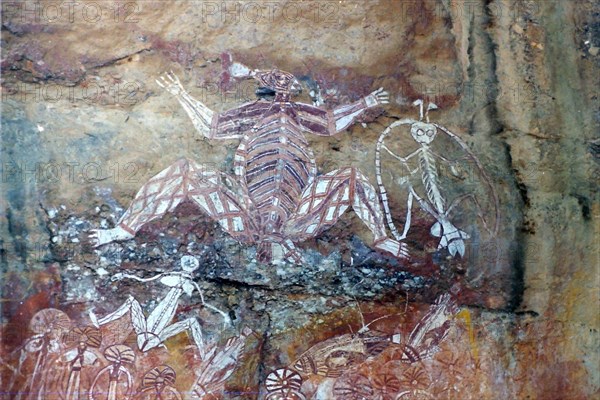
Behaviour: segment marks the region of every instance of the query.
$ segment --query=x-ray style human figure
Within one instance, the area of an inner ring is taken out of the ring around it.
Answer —
[[[91,386],[89,400],[125,400],[129,399],[133,388],[133,378],[131,373],[126,367],[134,363],[135,359],[135,352],[128,346],[119,344],[109,346],[105,349],[104,354],[105,358],[111,363],[99,371]]]
[[[29,326],[34,335],[27,340],[21,350],[18,366],[9,384],[8,392],[11,392],[17,377],[22,373],[22,368],[25,361],[31,357],[35,357],[35,364],[31,374],[28,374],[25,385],[23,390],[19,390],[16,398],[20,400],[25,393],[27,399],[40,399],[44,398],[48,376],[50,362],[51,357],[58,354],[61,349],[62,343],[61,344],[62,335],[71,327],[71,319],[63,312],[56,309],[49,308],[37,312],[32,318]]]
[[[70,348],[62,357],[62,362],[69,364],[69,370],[68,379],[65,386],[65,400],[79,400],[85,396],[85,392],[88,385],[85,384],[86,378],[83,374],[89,372],[90,366],[98,364],[101,355],[96,351],[100,347],[102,340],[102,336],[99,329],[89,326],[75,327],[66,335],[65,342]]]
[[[196,289],[204,306],[220,314],[224,320],[224,325],[230,324],[229,316],[224,312],[209,304],[205,303],[201,289],[193,279],[192,273],[199,268],[199,261],[194,256],[182,256],[181,261],[181,271],[173,271],[159,274],[150,278],[142,278],[132,275],[118,273],[113,276],[111,280],[131,279],[141,282],[149,282],[157,280],[162,284],[170,288],[167,294],[150,314],[146,317],[138,300],[131,295],[120,308],[100,319],[91,310],[89,314],[94,325],[101,326],[118,319],[129,313],[131,317],[134,330],[137,336],[137,342],[139,349],[143,352],[162,345],[165,340],[182,332],[189,331],[200,353],[201,357],[205,358],[205,346],[200,325],[197,319],[192,317],[180,322],[171,323],[176,313],[179,299],[185,292],[190,297]]]
[[[437,249],[447,248],[450,254],[463,256],[465,252],[465,240],[470,238],[469,234],[454,225],[450,218],[450,212],[465,200],[471,200],[482,223],[484,228],[489,234],[493,235],[498,232],[499,214],[498,199],[494,188],[477,158],[459,137],[440,125],[429,122],[428,111],[437,109],[436,105],[432,103],[428,105],[425,113],[426,121],[423,121],[424,105],[423,100],[417,100],[412,104],[420,107],[420,120],[404,119],[395,122],[385,129],[378,140],[376,154],[376,174],[382,200],[388,224],[393,235],[399,241],[405,239],[411,225],[412,200],[416,199],[421,208],[437,220],[429,230],[433,236],[441,238]],[[458,144],[461,151],[466,154],[466,160],[473,165],[475,165],[482,182],[482,186],[486,187],[492,202],[493,216],[485,216],[477,197],[472,193],[467,193],[459,196],[447,205],[445,190],[440,183],[438,168],[440,162],[454,166],[456,163],[433,150],[432,144],[439,130],[443,132]],[[400,234],[392,221],[387,194],[382,178],[381,149],[386,151],[402,163],[408,173],[402,181],[408,186],[408,210],[403,232]],[[411,134],[419,146],[415,151],[404,157],[398,155],[393,152],[384,144],[384,140],[393,129],[403,125],[409,125]],[[409,160],[417,158],[417,166],[413,169],[409,164]],[[424,189],[424,193],[419,194],[416,189],[417,181]],[[493,226],[488,222],[493,219]]]
[[[381,88],[354,103],[328,110],[307,104],[293,102],[291,98],[302,90],[298,80],[290,73],[279,70],[252,70],[236,62],[229,70],[237,78],[251,77],[257,80],[262,88],[274,91],[274,101],[261,99],[222,113],[214,112],[187,93],[176,76],[170,72],[156,81],[178,100],[191,119],[197,131],[207,138],[216,140],[241,139],[234,158],[235,177],[186,159],[177,162],[152,178],[141,188],[115,228],[94,230],[89,236],[96,247],[113,241],[131,239],[143,225],[172,211],[184,200],[191,200],[207,215],[219,223],[224,230],[241,243],[258,246],[257,255],[259,261],[267,263],[279,259],[300,263],[303,259],[294,244],[315,237],[333,225],[350,206],[374,235],[373,247],[399,258],[408,258],[405,244],[386,236],[384,214],[379,203],[376,190],[359,170],[353,167],[342,168],[317,176],[316,162],[305,135],[333,136],[347,129],[369,108],[388,103],[388,93]]]

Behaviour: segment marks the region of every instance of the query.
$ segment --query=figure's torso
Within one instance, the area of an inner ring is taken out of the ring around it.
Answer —
[[[147,319],[147,327],[148,331],[153,333],[158,334],[167,326],[171,323],[176,312],[179,299],[183,293],[183,289],[181,285],[176,286],[171,288],[167,294],[151,313]]]
[[[316,176],[316,167],[313,154],[304,135],[304,130],[298,119],[292,104],[275,102],[272,106],[262,117],[250,132],[244,136],[236,154],[236,171],[247,188],[249,195],[259,214],[259,223],[262,235],[278,234],[290,215],[295,211],[303,190]]]
[[[421,170],[421,176],[423,184],[425,187],[425,193],[430,202],[438,213],[443,214],[445,210],[445,201],[440,191],[437,168],[434,156],[429,146],[421,144],[421,149],[419,153],[419,166]]]

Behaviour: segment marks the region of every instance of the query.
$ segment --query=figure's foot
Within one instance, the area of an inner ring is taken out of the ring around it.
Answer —
[[[91,230],[89,237],[94,247],[98,247],[108,243],[130,239],[134,237],[133,235],[122,228],[118,226],[116,228],[110,229],[99,229]]]
[[[304,258],[298,249],[291,240],[288,239],[279,245],[283,254],[283,258],[289,262],[298,265],[305,265],[306,263]]]
[[[460,239],[457,239],[452,241],[448,244],[448,250],[451,256],[455,257],[457,253],[458,254],[462,257],[464,257],[465,251],[465,245],[464,241]]]
[[[465,245],[464,240],[469,239],[471,235],[459,229],[448,221],[445,221],[441,223],[437,222],[431,227],[431,234],[441,238],[438,249],[447,248],[451,256],[455,257],[458,253],[462,258],[465,253]]]
[[[406,244],[389,238],[383,238],[378,240],[374,243],[374,247],[377,249],[393,255],[395,257],[402,260],[407,260],[410,258],[407,246]]]

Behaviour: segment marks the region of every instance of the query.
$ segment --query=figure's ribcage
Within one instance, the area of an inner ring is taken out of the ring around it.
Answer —
[[[260,223],[263,233],[279,233],[283,224],[295,210],[304,188],[307,184],[316,174],[316,168],[313,155],[299,126],[292,122],[289,116],[279,113],[261,121],[260,127],[255,131],[244,137],[238,149],[235,160],[236,172],[245,180],[249,194],[260,215]]]
[[[419,154],[419,163],[423,185],[424,185],[427,197],[435,209],[439,214],[443,214],[445,210],[445,200],[441,194],[436,163],[434,156],[430,149],[427,147],[423,146]]]

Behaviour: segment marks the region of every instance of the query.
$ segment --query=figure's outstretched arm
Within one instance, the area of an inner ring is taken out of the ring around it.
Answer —
[[[192,281],[192,283],[195,287],[199,294],[203,305],[204,306],[220,314],[223,318],[225,327],[230,326],[231,326],[231,320],[228,314],[223,311],[222,311],[215,307],[205,302],[202,291],[199,286],[196,282]]]
[[[193,98],[183,87],[177,76],[172,72],[166,73],[156,80],[157,84],[176,97],[192,121],[196,130],[209,139],[239,139],[254,125],[264,110],[261,104],[252,103],[246,104],[234,109],[222,113],[218,113],[210,109],[201,102]]]
[[[337,107],[329,114],[329,118],[332,119],[332,126],[330,130],[330,135],[334,135],[346,129],[355,122],[358,117],[368,109],[380,105],[389,103],[389,93],[380,88],[355,103],[354,103]]]
[[[125,278],[136,280],[140,282],[147,282],[152,281],[158,279],[163,276],[167,274],[165,273],[161,273],[157,275],[150,278],[141,278],[137,276],[128,274],[120,273],[116,273],[111,277],[111,281],[115,281],[124,279]]]
[[[201,102],[193,98],[183,87],[178,77],[172,72],[172,71],[167,73],[166,73],[156,80],[157,84],[176,97],[192,121],[196,129],[204,136],[210,138],[212,122],[215,115],[215,112],[211,110]]]

